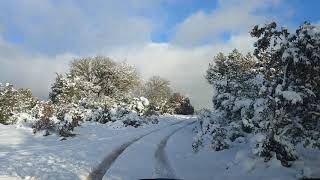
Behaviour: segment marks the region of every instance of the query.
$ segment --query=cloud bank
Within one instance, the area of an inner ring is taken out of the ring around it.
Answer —
[[[181,92],[189,96],[196,107],[211,107],[211,92],[212,88],[207,84],[204,76],[209,63],[217,52],[230,52],[233,48],[237,48],[241,51],[246,52],[250,51],[252,44],[252,39],[245,34],[232,37],[228,42],[212,45],[203,46],[195,48],[184,48],[173,45],[169,43],[151,43],[133,47],[121,47],[110,50],[103,49],[96,54],[108,56],[117,61],[125,61],[136,66],[145,80],[153,75],[159,75],[170,80],[174,90]],[[62,73],[67,71],[69,62],[77,56],[73,54],[63,54],[52,57],[46,56],[40,54],[34,55],[24,52],[17,47],[1,42],[0,47],[4,52],[0,52],[1,65],[0,70],[1,82],[11,82],[20,87],[29,87],[33,90],[34,94],[42,98],[46,98],[50,89],[50,87],[55,77],[55,73]]]
[[[151,40],[151,35],[163,21],[162,17],[165,13],[160,7],[162,3],[168,3],[167,0],[129,0],[124,3],[116,0],[98,1],[69,0],[65,1],[42,0],[0,1],[0,82],[11,82],[19,87],[30,87],[36,96],[46,98],[56,73],[61,73],[67,70],[69,63],[74,57],[92,55],[103,55],[111,57],[118,61],[125,61],[138,67],[144,80],[153,75],[160,75],[170,80],[175,90],[180,91],[190,96],[192,101],[197,108],[204,107],[211,107],[211,87],[205,82],[204,75],[209,63],[217,52],[227,52],[237,47],[242,52],[251,51],[253,42],[248,33],[252,25],[265,22],[268,14],[257,14],[256,11],[278,6],[281,1],[271,0],[255,1],[251,0],[243,1],[236,0],[228,1],[219,1],[217,7],[208,13],[200,10],[186,16],[184,20],[176,24],[174,28],[174,37],[166,42],[156,43]],[[228,33],[228,38],[221,38],[222,33]],[[15,32],[18,36],[10,37],[10,32]]]

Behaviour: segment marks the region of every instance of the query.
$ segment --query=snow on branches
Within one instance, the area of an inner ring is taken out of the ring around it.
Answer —
[[[244,56],[236,50],[232,51],[228,56],[220,53],[215,57],[213,63],[209,65],[206,76],[209,83],[213,85],[214,93],[213,100],[214,110],[213,114],[220,114],[219,118],[215,117],[200,118],[200,127],[207,123],[208,130],[203,131],[203,127],[199,129],[193,146],[198,147],[206,136],[211,136],[211,146],[216,150],[220,150],[228,147],[228,141],[232,140],[228,135],[230,127],[236,125],[242,128],[237,128],[233,131],[242,135],[259,133],[264,135],[262,139],[257,145],[256,153],[264,157],[268,160],[275,156],[281,161],[283,166],[290,166],[289,162],[297,159],[298,155],[295,150],[295,146],[299,143],[309,147],[320,147],[320,112],[320,27],[309,23],[306,23],[299,27],[294,33],[290,33],[287,28],[277,28],[277,24],[273,22],[262,26],[255,26],[250,34],[256,38],[254,56],[248,55]]]

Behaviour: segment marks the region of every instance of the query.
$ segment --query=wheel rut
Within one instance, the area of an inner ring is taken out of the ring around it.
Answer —
[[[174,172],[173,168],[171,166],[167,155],[165,149],[168,141],[170,137],[176,133],[180,130],[190,125],[195,123],[195,121],[192,122],[187,124],[183,126],[176,129],[162,139],[160,143],[159,143],[154,155],[155,159],[156,159],[155,170],[154,169],[156,177],[162,178],[173,179],[177,179],[177,177]]]
[[[119,146],[116,148],[104,158],[102,162],[95,168],[94,168],[92,172],[88,175],[87,180],[101,180],[111,166],[116,160],[129,146],[143,138],[151,134],[166,128],[182,123],[184,121],[180,121],[180,122],[173,123],[167,126],[153,130],[149,132],[139,136],[136,138]]]

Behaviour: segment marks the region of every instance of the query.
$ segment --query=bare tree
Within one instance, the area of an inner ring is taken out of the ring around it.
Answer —
[[[91,93],[90,97],[94,96],[99,97],[106,96],[117,99],[129,95],[133,90],[140,82],[140,77],[135,67],[130,65],[126,63],[118,63],[107,57],[96,56],[98,57],[87,57],[73,60],[70,66],[70,71],[66,75],[65,80],[60,83],[55,82],[52,88],[54,92],[50,93],[55,96],[59,96],[64,90],[72,90],[71,93],[64,93],[67,94],[74,94],[82,96],[86,96]],[[63,77],[59,77],[58,80]],[[67,86],[73,86],[70,88]],[[60,86],[57,88],[58,84]]]
[[[148,98],[152,105],[158,110],[162,111],[165,105],[168,101],[170,97],[172,91],[170,86],[170,82],[167,80],[158,76],[152,76],[144,85],[143,90],[146,97],[147,98]]]

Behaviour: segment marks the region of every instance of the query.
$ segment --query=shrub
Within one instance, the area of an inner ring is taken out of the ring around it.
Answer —
[[[166,113],[173,114],[191,115],[194,113],[194,109],[190,102],[190,100],[188,97],[184,96],[179,93],[173,93],[170,97],[170,98],[166,104],[164,110]]]
[[[7,83],[4,85],[0,83],[0,123],[5,124],[11,124],[15,123],[17,119],[12,116],[18,113],[26,113],[30,111],[35,105],[37,100],[33,97],[31,91],[28,89],[17,89],[19,90],[14,89],[13,85]]]

